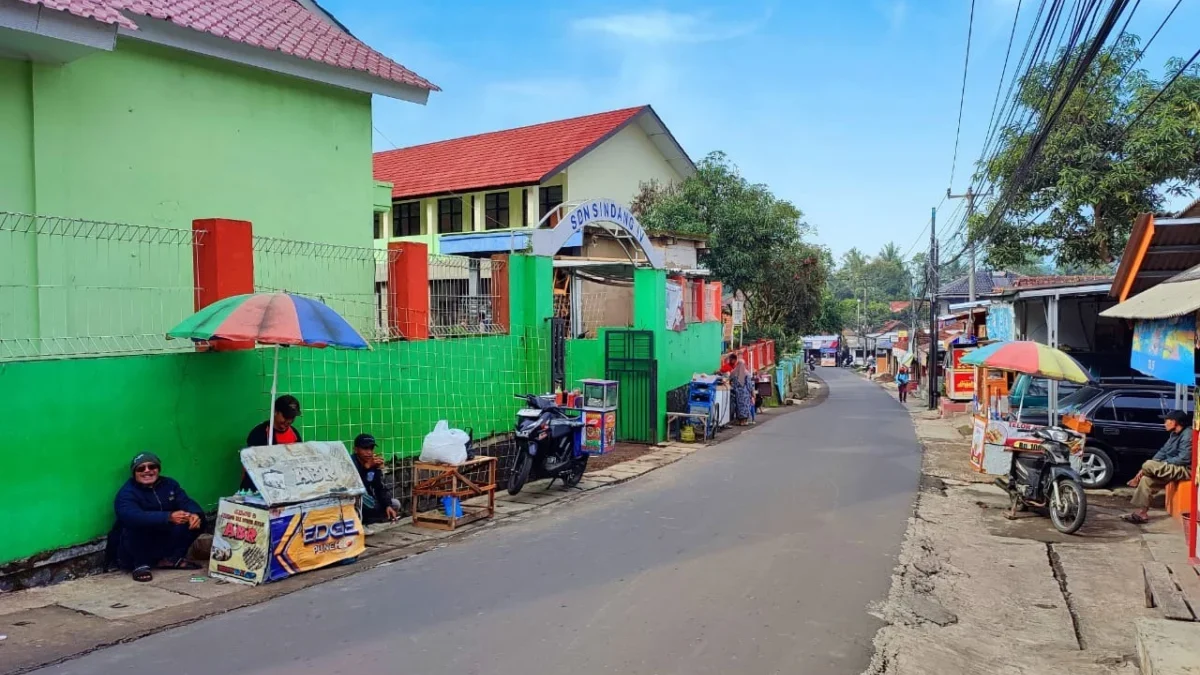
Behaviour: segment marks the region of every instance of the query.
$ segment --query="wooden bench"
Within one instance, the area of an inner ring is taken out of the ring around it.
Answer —
[[[1183,621],[1196,621],[1200,610],[1200,579],[1195,568],[1186,564],[1169,565],[1157,562],[1143,564],[1145,603],[1147,608],[1159,607],[1165,618]]]

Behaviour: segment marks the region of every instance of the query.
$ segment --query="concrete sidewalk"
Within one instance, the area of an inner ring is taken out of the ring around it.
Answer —
[[[451,532],[413,527],[407,518],[395,524],[370,526],[375,533],[367,539],[367,551],[353,564],[326,568],[262,586],[252,587],[211,579],[203,572],[156,570],[152,583],[136,583],[125,573],[107,573],[42,587],[0,595],[0,671],[7,675],[62,661],[119,642],[125,642],[204,618],[262,602],[321,583],[393,563],[503,524],[543,515],[593,492],[601,491],[673,463],[707,447],[703,444],[668,443],[659,445],[640,457],[585,474],[577,488],[564,491],[557,485],[547,490],[548,480],[532,482],[516,497],[498,489],[495,519],[474,522]],[[760,424],[810,404],[807,400],[805,405],[765,410],[758,419]],[[745,429],[722,433],[714,444],[734,438]]]
[[[1031,513],[1016,521],[1004,519],[1009,497],[989,477],[973,472],[969,465],[969,416],[942,418],[912,397],[907,405],[924,450],[922,485],[887,602],[877,612],[889,623],[875,638],[877,650],[869,674],[902,675],[913,673],[1046,674],[1137,673],[1140,638],[1134,630],[1163,621],[1157,610],[1144,608],[1142,564],[1151,561],[1182,561],[1184,540],[1177,524],[1158,510],[1151,525],[1141,528],[1119,520],[1128,509],[1128,490],[1090,491],[1088,522],[1076,536],[1057,534],[1047,518]],[[1159,668],[1158,674],[1197,672]],[[1200,665],[1200,651],[1193,662]]]

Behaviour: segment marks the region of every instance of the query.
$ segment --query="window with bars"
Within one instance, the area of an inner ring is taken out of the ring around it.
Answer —
[[[373,237],[376,239],[380,239],[384,238],[383,213],[379,212],[374,212],[373,225]]]
[[[393,206],[393,237],[415,236],[421,234],[420,201],[398,203]]]
[[[461,197],[451,197],[438,200],[438,234],[455,233],[459,233],[463,231],[463,203]]]
[[[509,218],[509,193],[504,192],[486,194],[484,207],[485,223],[485,229],[490,230],[508,228],[510,223]]]

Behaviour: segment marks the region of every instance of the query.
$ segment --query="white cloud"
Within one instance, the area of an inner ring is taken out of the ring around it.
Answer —
[[[695,13],[680,13],[661,10],[653,10],[639,13],[624,13],[578,19],[572,22],[572,29],[586,33],[602,33],[622,40],[650,44],[702,43],[728,40],[746,36],[756,31],[769,18],[770,12],[762,18],[753,21],[731,22],[717,20],[709,12]]]

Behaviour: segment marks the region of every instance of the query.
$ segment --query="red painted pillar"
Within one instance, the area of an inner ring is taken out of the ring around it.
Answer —
[[[253,243],[252,224],[248,221],[211,218],[193,220],[192,227],[194,233],[193,244],[195,295],[194,308],[198,311],[220,300],[230,297],[254,292]],[[254,342],[215,341],[208,346],[214,351],[228,351],[253,348]]]
[[[709,310],[710,315],[707,319],[720,322],[722,320],[723,313],[722,306],[722,282],[712,282],[707,285],[712,298]]]
[[[693,299],[693,303],[696,309],[694,318],[696,322],[702,322],[706,320],[706,283],[703,279],[699,278],[693,281],[694,290]]]
[[[389,330],[394,337],[403,337],[409,340],[424,340],[429,338],[429,316],[430,300],[427,245],[415,242],[390,242],[388,248],[388,312]]]
[[[504,333],[508,333],[510,329],[510,297],[509,256],[505,254],[496,254],[492,256],[491,280],[493,301],[493,321],[496,325],[501,327]]]

